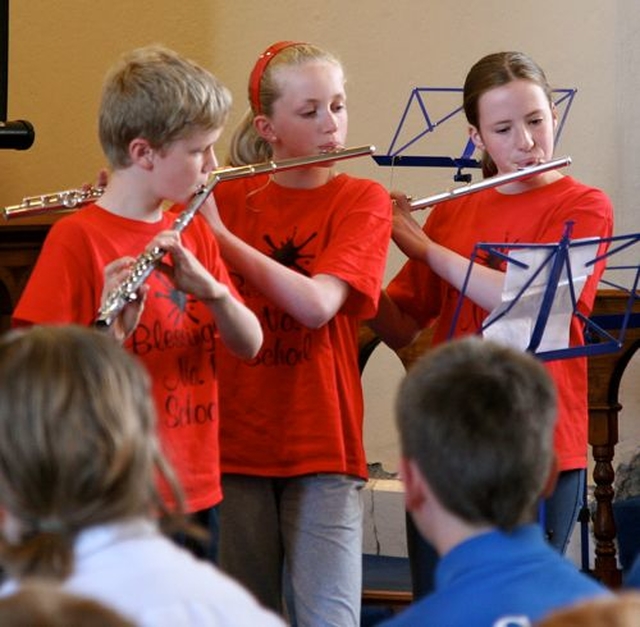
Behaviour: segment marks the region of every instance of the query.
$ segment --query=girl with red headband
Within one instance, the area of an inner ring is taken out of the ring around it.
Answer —
[[[361,489],[367,477],[362,431],[363,403],[357,357],[357,324],[376,313],[391,229],[391,204],[388,192],[379,184],[337,172],[334,165],[326,163],[224,182],[214,190],[218,210],[211,204],[204,211],[213,228],[239,291],[261,320],[265,336],[262,349],[253,361],[242,361],[227,353],[219,357],[221,400],[221,444],[224,500],[221,508],[220,565],[250,589],[266,605],[282,612],[282,587],[284,564],[292,585],[293,609],[298,625],[359,626],[361,585],[362,517]],[[250,110],[233,137],[231,153],[232,165],[302,157],[342,149],[348,129],[343,67],[334,56],[308,43],[280,42],[270,47],[258,60],[249,80]]]

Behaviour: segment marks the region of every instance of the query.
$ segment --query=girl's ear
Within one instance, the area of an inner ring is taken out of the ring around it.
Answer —
[[[485,149],[483,140],[479,131],[474,125],[470,125],[468,130],[469,136],[473,142],[476,147],[480,150],[484,150]]]
[[[253,123],[258,135],[271,144],[278,140],[274,130],[272,122],[267,116],[261,114],[254,117]]]
[[[551,106],[551,110],[552,116],[554,133],[557,130],[558,122],[559,121],[558,112],[556,105],[552,101]]]
[[[129,145],[129,155],[133,164],[135,164],[144,169],[152,169],[154,151],[147,140],[143,138],[134,138]]]

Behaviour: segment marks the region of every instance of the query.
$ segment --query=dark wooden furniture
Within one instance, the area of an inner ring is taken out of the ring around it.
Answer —
[[[6,331],[10,326],[10,320],[11,314],[22,292],[41,249],[42,244],[50,227],[62,214],[50,215],[6,221],[0,218],[0,332]]]
[[[626,367],[640,346],[640,301],[635,301],[633,316],[625,335],[623,345],[617,352],[588,358],[589,380],[589,440],[595,465],[593,472],[596,508],[592,518],[595,541],[595,554],[594,575],[609,587],[616,588],[621,585],[621,573],[617,565],[615,540],[616,534],[612,503],[614,494],[613,484],[615,477],[613,462],[618,436],[619,413],[622,407],[619,397],[620,384]],[[615,290],[600,290],[597,295],[592,318],[616,337],[627,303],[627,295]]]

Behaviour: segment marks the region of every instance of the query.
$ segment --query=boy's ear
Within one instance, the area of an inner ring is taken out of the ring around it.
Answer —
[[[400,476],[403,482],[404,488],[405,508],[410,513],[420,509],[423,505],[426,497],[425,480],[415,461],[405,457],[401,457],[399,466],[400,472]]]
[[[147,139],[142,138],[134,138],[129,145],[129,154],[132,162],[145,169],[150,169],[153,164],[153,151]]]

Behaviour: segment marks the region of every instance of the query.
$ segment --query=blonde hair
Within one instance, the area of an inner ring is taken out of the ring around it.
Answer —
[[[261,74],[257,92],[259,100],[259,109],[263,115],[269,116],[273,115],[273,106],[282,94],[278,74],[284,68],[297,67],[309,62],[327,62],[342,68],[341,63],[336,56],[314,45],[306,43],[293,43],[283,48],[272,57]],[[229,154],[229,163],[234,166],[238,166],[266,161],[272,158],[272,149],[268,142],[257,133],[253,123],[256,114],[251,106],[235,130],[231,139]]]
[[[602,597],[580,602],[574,605],[555,611],[539,622],[535,623],[535,627],[637,627],[640,623],[640,594],[636,592],[624,592],[608,597]]]
[[[16,592],[8,596],[0,598],[0,625],[7,627],[64,627],[86,625],[93,627],[135,627],[133,623],[114,610],[93,599],[87,598],[66,592],[58,585],[41,581],[33,581],[24,585]]]
[[[0,549],[1,564],[14,576],[37,575],[62,579],[73,570],[73,543],[77,534],[86,527],[127,518],[167,512],[155,488],[158,476],[167,481],[180,508],[182,496],[172,471],[160,452],[156,434],[156,419],[149,378],[139,363],[109,336],[88,328],[71,326],[43,326],[9,332],[0,339],[0,504],[16,524],[15,537],[5,527]]]
[[[123,168],[130,165],[128,149],[131,140],[141,137],[147,140],[154,149],[162,149],[172,142],[188,136],[198,129],[208,130],[221,128],[226,121],[231,104],[231,93],[210,73],[195,63],[160,45],[154,45],[136,49],[123,55],[108,73],[104,83],[99,115],[99,137],[104,152],[112,168]]]

